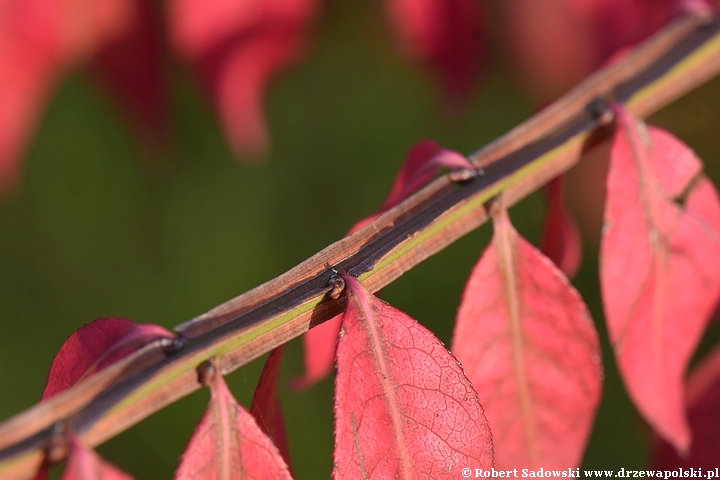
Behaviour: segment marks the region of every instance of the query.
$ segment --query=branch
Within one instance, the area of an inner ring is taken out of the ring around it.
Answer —
[[[208,359],[217,358],[224,375],[343,311],[345,299],[331,300],[327,283],[335,268],[357,276],[373,293],[488,220],[484,204],[500,194],[510,206],[578,162],[585,147],[595,142],[611,118],[607,103],[622,102],[636,115],[644,117],[708,80],[720,71],[720,19],[688,16],[674,21],[621,60],[595,74],[558,101],[470,157],[479,168],[476,178],[454,183],[448,175],[439,178],[361,230],[333,244],[286,273],[175,328],[177,340],[155,342],[53,398],[19,414],[0,425],[0,475],[4,478],[30,478],[35,474],[58,433],[68,429],[78,434],[85,445],[94,446],[121,432],[169,404],[199,388],[195,367]],[[61,460],[65,452],[54,452],[53,460]]]

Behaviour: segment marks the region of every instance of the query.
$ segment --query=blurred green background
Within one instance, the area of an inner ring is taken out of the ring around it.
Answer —
[[[530,101],[498,70],[490,67],[482,89],[463,116],[454,120],[439,112],[433,83],[395,54],[378,3],[329,2],[311,56],[274,86],[267,107],[273,148],[261,164],[245,165],[234,160],[212,115],[192,83],[177,70],[173,75],[173,138],[170,150],[154,156],[143,151],[112,104],[80,73],[66,79],[50,101],[26,158],[21,188],[0,203],[0,419],[6,419],[38,402],[54,354],[72,331],[95,318],[117,316],[171,328],[283,272],[341,237],[356,220],[374,211],[380,205],[407,150],[420,139],[430,138],[449,148],[469,154],[527,118],[534,109]],[[606,373],[603,401],[582,467],[607,469],[640,468],[646,461],[649,433],[628,402],[609,353],[599,304],[596,238],[587,239],[585,262],[575,282],[591,309],[604,341]],[[383,298],[423,323],[448,344],[463,283],[492,232],[488,224],[417,267],[383,291]],[[98,448],[101,454],[139,479],[171,478],[179,458],[208,401],[208,393],[202,390],[180,401]],[[329,478],[332,460],[332,379],[328,379],[305,393],[292,393],[283,386],[282,399],[288,424],[293,471],[299,479]],[[706,160],[712,178],[719,179],[717,131],[720,82],[710,83],[657,115],[654,120],[687,141]],[[541,194],[535,193],[510,212],[518,230],[537,243],[544,208]],[[263,363],[260,359],[228,376],[228,384],[241,403],[248,405]],[[301,373],[301,340],[289,343],[282,373],[285,380]],[[720,336],[717,326],[711,328],[702,348],[706,351]]]

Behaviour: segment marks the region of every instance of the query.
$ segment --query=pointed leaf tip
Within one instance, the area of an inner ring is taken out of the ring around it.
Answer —
[[[660,436],[672,443],[679,451],[686,451],[690,443],[690,433],[685,413],[683,380],[686,368],[717,302],[720,288],[720,203],[714,186],[702,175],[702,163],[688,147],[667,132],[639,123],[623,108],[619,106],[615,108],[618,125],[611,152],[603,230],[600,252],[600,276],[603,302],[609,333],[621,375],[630,396],[639,411]]]
[[[407,315],[393,308],[369,293],[355,278],[344,275],[348,300],[337,350],[337,373],[335,393],[335,445],[333,479],[433,478],[438,479],[457,479],[462,467],[490,469],[493,465],[493,449],[490,430],[476,393],[464,374],[458,362],[434,335]]]
[[[192,480],[199,478],[235,480],[292,479],[288,468],[278,450],[267,435],[263,432],[252,415],[236,402],[223,377],[218,372],[210,383],[211,399],[208,408],[197,426],[183,455],[175,476],[175,480]]]
[[[703,468],[707,472],[714,471],[718,466],[718,453],[720,449],[720,346],[716,346],[714,350],[702,360],[700,364],[692,371],[687,382],[686,397],[688,416],[693,438],[690,450],[686,456],[681,457],[670,444],[660,439],[654,443],[652,469],[670,470],[678,468]]]
[[[260,428],[274,442],[288,466],[290,465],[289,449],[286,430],[278,390],[284,346],[281,345],[270,352],[260,377],[252,402],[250,412],[256,420]]]
[[[602,376],[598,337],[588,311],[579,294],[556,267],[534,247],[516,233],[505,210],[503,206],[493,218],[494,232],[492,240],[473,269],[462,296],[452,342],[452,350],[460,361],[483,402],[493,433],[497,469],[530,468],[573,468],[579,465],[590,431],[600,397]]]

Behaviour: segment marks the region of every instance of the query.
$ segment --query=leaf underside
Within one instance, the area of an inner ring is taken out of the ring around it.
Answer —
[[[506,211],[503,207],[494,218],[494,237],[472,271],[464,291],[453,336],[452,351],[462,363],[484,406],[492,429],[497,468],[573,468],[580,464],[600,396],[602,374],[598,338],[586,307],[579,295],[553,263],[516,233],[510,222]]]
[[[718,299],[720,287],[720,205],[715,187],[702,175],[702,164],[690,149],[667,132],[640,124],[619,106],[616,110],[619,125],[611,152],[600,259],[600,278],[607,325],[621,375],[631,398],[640,412],[657,433],[683,452],[688,448],[691,440],[684,407],[684,373]]]

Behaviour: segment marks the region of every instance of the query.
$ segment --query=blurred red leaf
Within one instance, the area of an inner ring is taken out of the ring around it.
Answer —
[[[675,14],[678,0],[547,0],[540,2],[533,0],[507,0],[499,3],[501,10],[501,31],[508,49],[503,57],[516,71],[516,77],[533,95],[539,103],[552,101],[573,86],[623,48],[636,44],[657,30]]]
[[[386,5],[391,22],[395,28],[400,50],[412,60],[428,66],[438,78],[447,99],[453,107],[458,107],[467,97],[477,83],[485,62],[485,3],[474,0],[387,0]]]
[[[488,469],[493,466],[493,449],[490,431],[477,395],[457,361],[434,335],[411,318],[370,294],[354,277],[343,275],[348,299],[337,350],[337,373],[335,393],[335,445],[333,479],[443,478],[456,479],[462,467]]]
[[[132,480],[131,476],[120,470],[116,467],[104,461],[99,455],[83,446],[73,436],[69,436],[70,446],[70,451],[67,462],[60,480]]]
[[[615,108],[618,125],[611,153],[600,260],[600,276],[605,314],[619,369],[630,396],[638,409],[655,431],[682,452],[690,445],[690,434],[685,413],[683,378],[689,360],[717,303],[720,286],[720,206],[715,188],[702,174],[702,163],[689,148],[668,133],[653,127],[645,127],[620,106]]]
[[[19,178],[21,156],[29,140],[34,126],[40,117],[42,108],[55,85],[67,71],[96,52],[102,45],[125,30],[137,13],[132,2],[128,0],[77,0],[61,2],[49,2],[42,0],[5,0],[0,3],[0,66],[0,127],[0,188],[6,189],[12,187]]]
[[[682,467],[703,468],[707,471],[711,471],[718,467],[718,452],[720,452],[720,346],[717,346],[693,371],[688,381],[685,398],[688,411],[688,417],[693,439],[688,457],[681,458],[669,443],[658,439],[654,446],[654,454],[653,469],[671,470]]]
[[[309,330],[303,335],[304,355],[304,365],[305,371],[303,376],[293,379],[290,386],[295,390],[303,390],[310,387],[324,378],[332,371],[334,364],[336,345],[337,340],[340,329],[342,315],[337,315],[319,325],[315,326]]]
[[[149,343],[160,338],[175,338],[174,334],[162,327],[150,324],[138,324],[123,318],[101,318],[81,327],[68,338],[55,356],[49,372],[42,400],[45,400],[66,390],[82,379],[100,371]]]
[[[422,140],[412,147],[406,156],[396,176],[389,193],[378,212],[362,219],[352,226],[348,233],[350,234],[369,224],[386,211],[397,205],[431,180],[443,169],[475,169],[474,165],[460,153],[446,149],[429,140]],[[305,372],[304,376],[293,380],[292,387],[298,390],[309,388],[330,373],[334,364],[336,342],[340,329],[342,314],[308,330],[303,337],[305,354],[304,358]]]
[[[319,8],[319,0],[260,0],[240,2],[226,1],[208,3],[203,0],[172,0],[169,4],[169,23],[172,40],[177,51],[200,69],[203,80],[212,97],[226,134],[235,153],[244,156],[256,156],[267,150],[268,136],[263,107],[263,98],[268,83],[275,75],[300,59],[306,51],[308,31]]]
[[[542,253],[555,263],[562,272],[569,278],[574,277],[580,266],[582,254],[582,244],[578,227],[571,215],[566,209],[563,194],[563,188],[564,176],[561,175],[550,181],[544,190],[547,198],[547,204],[540,244]]]
[[[175,480],[216,479],[258,480],[273,479],[292,479],[288,468],[278,450],[269,438],[257,424],[254,417],[235,401],[222,376],[217,372],[209,384],[211,395],[210,403],[182,456],[181,461],[175,476]]]
[[[600,397],[602,375],[598,337],[588,311],[580,296],[556,266],[516,233],[504,207],[493,217],[494,237],[472,271],[464,291],[453,336],[452,351],[462,363],[469,378],[480,395],[492,428],[497,469],[530,468],[574,468],[580,463]]]
[[[94,69],[102,81],[104,89],[117,105],[130,119],[136,133],[149,147],[158,147],[167,141],[169,125],[167,116],[168,108],[168,85],[165,73],[164,41],[158,2],[150,0],[130,0],[134,5],[135,14],[131,23],[120,34],[102,46],[94,59]]]
[[[269,436],[280,452],[286,463],[290,466],[290,457],[286,429],[278,392],[283,350],[283,345],[271,351],[267,359],[254,394],[250,412],[255,418],[262,431]]]

